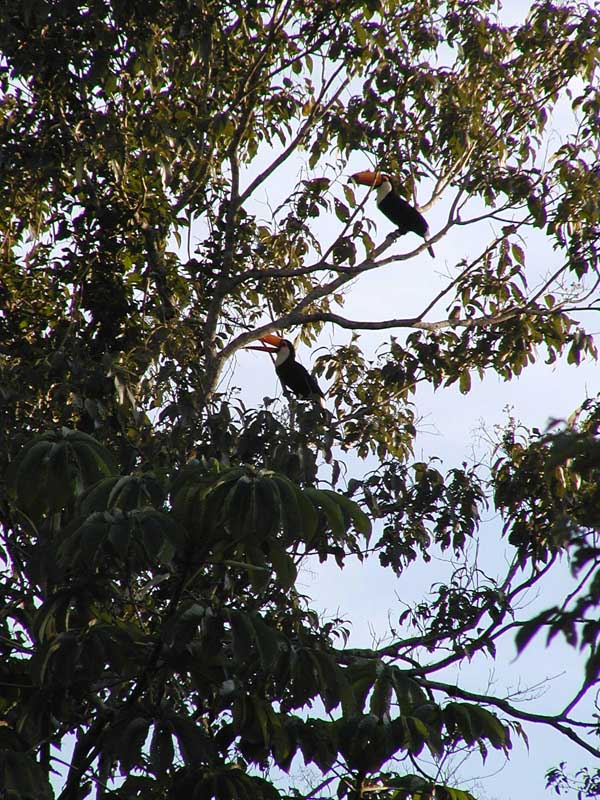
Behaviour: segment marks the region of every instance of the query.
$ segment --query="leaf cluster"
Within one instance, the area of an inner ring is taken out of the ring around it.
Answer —
[[[456,741],[503,748],[511,746],[508,731],[495,716],[471,704],[438,704],[415,677],[375,656],[350,658],[335,647],[336,629],[323,627],[297,590],[298,564],[314,551],[322,560],[356,548],[358,539],[368,539],[372,526],[357,504],[337,492],[298,485],[279,472],[196,462],[167,479],[146,471],[120,476],[108,451],[89,435],[67,429],[44,434],[25,446],[12,463],[7,479],[12,517],[3,555],[19,576],[12,588],[4,585],[2,699],[6,724],[2,729],[3,773],[17,797],[28,797],[30,783],[44,797],[49,791],[44,773],[27,755],[49,742],[59,746],[65,736],[76,734],[74,761],[63,794],[66,798],[97,759],[100,781],[128,774],[118,796],[133,798],[142,786],[150,792],[190,790],[197,797],[230,796],[245,790],[252,796],[280,797],[270,783],[260,781],[249,768],[271,762],[288,771],[297,754],[326,773],[341,762],[349,773],[376,773],[398,751],[418,755],[425,747],[438,756]],[[313,713],[320,704],[330,719]],[[13,765],[22,762],[18,779]]]

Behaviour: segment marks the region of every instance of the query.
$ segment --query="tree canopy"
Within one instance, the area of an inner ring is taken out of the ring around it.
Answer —
[[[195,0],[31,0],[0,3],[1,102],[0,449],[1,468],[0,785],[9,800],[104,798],[274,799],[278,798],[471,799],[470,790],[445,778],[444,761],[455,752],[509,751],[527,723],[550,727],[578,745],[587,759],[600,757],[596,717],[587,711],[600,671],[598,507],[600,403],[588,398],[570,420],[551,431],[506,429],[488,475],[476,465],[441,466],[414,459],[421,385],[472,392],[472,377],[493,373],[512,381],[539,359],[577,364],[597,352],[586,322],[598,307],[600,89],[598,82],[600,11],[588,2],[533,2],[522,23],[506,25],[498,2],[459,0],[361,1],[261,0],[246,4]],[[369,558],[396,575],[442,551],[458,565],[435,595],[406,609],[382,646],[349,647],[344,619],[323,620],[299,586],[298,571],[316,561],[336,563],[342,575],[348,560]],[[582,652],[581,688],[559,708],[537,714],[501,695],[472,692],[467,676],[474,653],[494,660],[500,641],[515,640],[519,649],[559,635]],[[399,236],[376,208],[374,193],[347,182],[356,169],[380,170],[394,177],[394,189],[427,217],[440,279],[421,308],[406,310],[399,290],[398,316],[388,319],[371,306],[356,320],[344,310],[374,275],[386,274],[392,291],[407,285],[428,244],[414,235]],[[326,410],[286,396],[249,407],[226,378],[237,353],[271,331],[310,347],[332,336],[311,365],[327,395]],[[498,512],[508,558],[504,573],[482,577],[470,559],[486,506]],[[521,599],[535,586],[549,586],[561,557],[567,555],[577,579],[568,597],[555,583],[549,607],[529,617]],[[598,772],[574,763],[575,778],[560,764],[547,777],[554,790],[598,796]],[[360,332],[379,336],[375,354],[363,348]]]

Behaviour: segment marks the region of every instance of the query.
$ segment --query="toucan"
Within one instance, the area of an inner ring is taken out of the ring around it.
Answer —
[[[411,231],[428,240],[428,225],[421,213],[394,191],[390,177],[385,173],[369,171],[361,171],[351,176],[350,180],[356,183],[377,188],[377,206],[389,220],[397,226],[401,235]],[[436,257],[432,247],[428,246],[428,251],[432,257]]]
[[[259,338],[264,346],[248,346],[246,349],[275,353],[275,370],[282,384],[300,398],[312,401],[324,408],[324,395],[315,378],[308,372],[306,368],[295,360],[295,349],[290,341],[274,334],[267,334]]]

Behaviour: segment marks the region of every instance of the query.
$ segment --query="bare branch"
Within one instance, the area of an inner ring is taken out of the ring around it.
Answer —
[[[351,320],[331,312],[318,312],[303,314],[292,314],[285,318],[289,326],[317,322],[329,322],[342,328],[356,330],[382,330],[394,328],[413,328],[432,332],[448,328],[462,328],[466,329],[481,328],[499,324],[513,318],[526,315],[522,308],[516,307],[498,314],[484,316],[477,318],[459,319],[447,318],[432,322],[424,322],[418,317],[399,318],[376,321]],[[551,311],[540,311],[531,313],[550,315]]]
[[[280,155],[252,181],[240,197],[240,204],[246,201],[256,190],[281,164],[285,162],[303,140],[311,131],[316,120],[326,112],[337,100],[350,81],[348,77],[344,79],[338,88],[326,103],[322,105],[327,92],[344,67],[340,66],[322,88],[319,96],[296,135]]]

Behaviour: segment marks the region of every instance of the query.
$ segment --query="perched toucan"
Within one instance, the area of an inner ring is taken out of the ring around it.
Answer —
[[[397,226],[401,235],[411,231],[428,240],[428,225],[424,217],[411,205],[394,191],[390,177],[384,173],[369,171],[362,171],[351,176],[350,180],[356,183],[377,188],[377,206],[388,219]],[[432,246],[428,246],[428,252],[435,258]]]
[[[295,349],[291,342],[274,334],[267,334],[259,339],[264,346],[250,346],[245,349],[275,353],[275,370],[283,385],[299,397],[317,403],[324,408],[324,395],[315,378],[300,364],[295,359]]]

